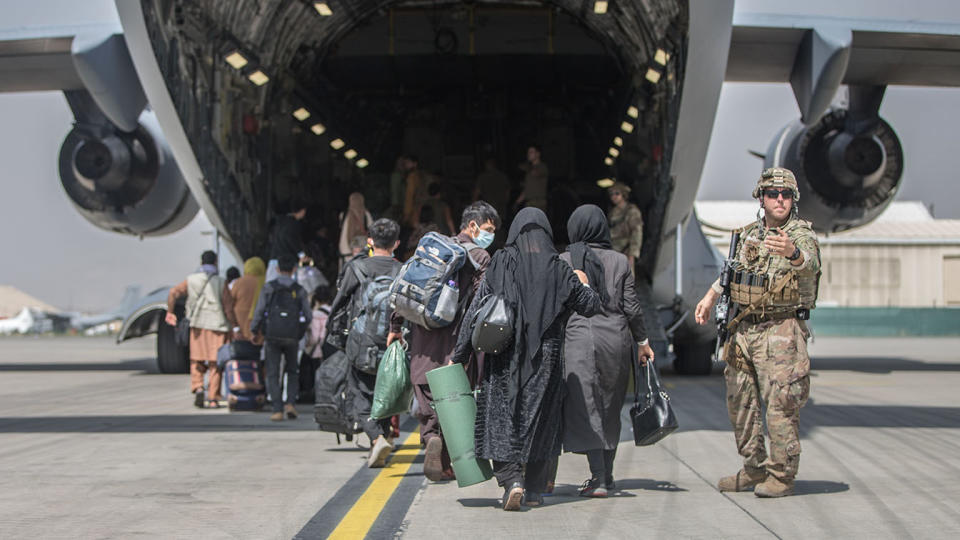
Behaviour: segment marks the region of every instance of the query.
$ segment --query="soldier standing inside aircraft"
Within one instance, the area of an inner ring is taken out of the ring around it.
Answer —
[[[770,168],[763,171],[752,196],[761,199],[763,218],[743,229],[735,254],[737,265],[730,289],[731,300],[739,305],[741,312],[730,322],[731,333],[724,350],[727,405],[739,452],[744,459],[744,467],[734,475],[722,478],[718,485],[720,491],[745,491],[753,488],[757,497],[778,497],[792,495],[800,457],[799,412],[809,396],[809,358],[806,345],[809,333],[804,321],[815,304],[820,271],[820,253],[816,237],[810,223],[797,217],[798,186],[792,171],[781,168]],[[705,324],[721,292],[718,279],[696,307],[695,317],[698,324]],[[769,457],[764,444],[761,402],[766,404],[766,420],[770,441]]]
[[[630,187],[623,183],[618,182],[609,188],[608,192],[612,205],[608,215],[612,248],[626,255],[632,272],[634,271],[635,263],[639,257],[643,240],[643,219],[641,211],[634,203],[629,202]]]

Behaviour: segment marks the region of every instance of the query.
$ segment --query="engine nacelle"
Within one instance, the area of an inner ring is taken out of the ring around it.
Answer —
[[[94,225],[104,230],[139,236],[154,236],[172,233],[186,226],[198,212],[199,206],[193,198],[167,145],[154,115],[150,110],[141,114],[138,127],[130,134],[111,127],[76,124],[62,144],[59,157],[59,172],[63,188],[82,216]]]
[[[876,218],[892,201],[899,187],[903,169],[903,152],[899,139],[889,124],[879,117],[866,128],[848,120],[848,112],[844,109],[832,109],[816,123],[806,128],[799,120],[784,127],[772,141],[765,158],[765,167],[786,167],[795,173],[800,191],[799,214],[811,222],[818,232],[838,232],[866,224]],[[852,132],[852,125],[859,128],[860,132]]]

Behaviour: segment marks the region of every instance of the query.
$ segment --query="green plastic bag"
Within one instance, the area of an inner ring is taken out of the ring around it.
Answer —
[[[413,396],[413,389],[406,352],[398,339],[388,347],[381,360],[378,368],[373,400],[370,417],[379,420],[403,413],[409,410]]]

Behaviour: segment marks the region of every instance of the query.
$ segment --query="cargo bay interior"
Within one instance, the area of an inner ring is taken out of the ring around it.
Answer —
[[[388,206],[389,176],[398,155],[408,152],[419,156],[421,168],[438,177],[455,214],[469,201],[484,159],[491,156],[512,181],[514,198],[519,193],[523,174],[518,168],[531,144],[539,145],[550,171],[549,212],[558,242],[564,242],[566,218],[576,205],[589,202],[608,207],[604,186],[616,180],[628,183],[645,216],[645,245],[639,266],[652,266],[664,206],[670,191],[669,160],[681,85],[686,19],[685,1],[663,0],[600,2],[592,0],[521,1],[330,0],[325,2],[264,0],[141,0],[151,38],[167,84],[204,174],[207,189],[238,251],[245,257],[265,251],[270,218],[293,197],[305,198],[315,210],[312,225],[336,226],[336,213],[345,208],[349,192],[362,191],[374,215]]]

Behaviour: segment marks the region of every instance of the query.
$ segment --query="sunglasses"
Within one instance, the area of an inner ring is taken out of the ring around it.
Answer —
[[[771,199],[776,199],[780,196],[782,196],[784,200],[789,200],[793,198],[793,191],[789,189],[778,190],[776,189],[768,189],[764,191],[765,197]]]

